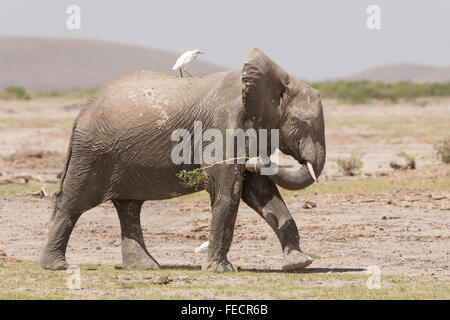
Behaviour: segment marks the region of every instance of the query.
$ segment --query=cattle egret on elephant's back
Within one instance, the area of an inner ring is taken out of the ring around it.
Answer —
[[[203,54],[205,53],[197,49],[193,49],[195,50],[189,50],[182,54],[177,60],[175,64],[172,69],[175,71],[175,70],[179,70],[181,77],[183,77],[183,75],[182,71],[186,72],[190,77],[191,75],[187,72],[186,68],[187,64],[188,64],[192,61],[198,58],[198,54]]]

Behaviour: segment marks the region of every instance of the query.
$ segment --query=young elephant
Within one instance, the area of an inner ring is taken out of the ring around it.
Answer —
[[[127,74],[98,90],[84,105],[74,123],[66,163],[59,190],[54,196],[55,206],[49,238],[40,258],[40,265],[47,269],[65,269],[68,265],[65,258],[66,247],[75,224],[82,213],[110,199],[117,209],[121,225],[123,265],[124,269],[158,269],[159,265],[146,248],[140,223],[140,209],[145,200],[166,199],[199,191],[192,187],[186,187],[175,175],[183,169],[191,170],[202,166],[194,164],[175,164],[171,159],[171,151],[178,142],[171,139],[172,132],[181,127],[193,133],[194,121],[202,121],[203,130],[214,128],[225,134],[226,129],[279,129],[279,150],[297,160],[298,164],[294,169],[280,169],[276,175],[269,176],[245,170],[245,164],[217,164],[205,170],[207,178],[204,185],[211,198],[212,215],[207,262],[203,266],[203,270],[220,272],[236,270],[226,257],[232,241],[237,212],[241,198],[270,225],[278,237],[284,254],[283,270],[293,270],[303,268],[311,263],[312,259],[300,251],[298,229],[275,184],[291,189],[304,188],[314,182],[312,175],[320,176],[325,160],[324,122],[321,102],[318,92],[307,85],[294,79],[259,50],[255,48],[248,57],[242,70],[234,70],[191,78],[177,78],[158,73],[145,71]]]

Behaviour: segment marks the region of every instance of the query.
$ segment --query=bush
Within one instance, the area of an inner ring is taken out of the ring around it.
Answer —
[[[446,138],[448,139],[440,141],[434,145],[434,149],[436,150],[438,156],[441,160],[443,162],[447,164],[450,163],[450,138]]]
[[[5,88],[3,91],[0,92],[0,97],[1,99],[5,99],[12,100],[12,99],[19,100],[28,100],[31,98],[30,97],[26,91],[26,90],[20,87],[16,87],[13,86]]]
[[[29,91],[29,94],[32,99],[39,98],[58,98],[56,97],[75,99],[86,99],[90,97],[98,88],[99,87],[93,87],[95,88],[85,89],[69,89],[57,91],[39,90],[35,90]]]
[[[363,166],[363,162],[361,159],[363,155],[364,154],[352,153],[352,155],[348,158],[341,158],[336,160],[336,162],[338,166],[340,171],[345,175],[352,176],[360,174],[360,170]]]
[[[330,98],[337,99],[342,102],[346,102],[355,104],[360,103],[364,103],[370,100],[385,100],[395,102],[402,100],[408,101],[412,99],[434,96],[450,96],[450,83],[425,83],[421,84],[406,82],[400,82],[393,84],[380,82],[362,81],[326,81],[328,82],[312,83],[311,86],[319,90],[322,98]]]
[[[390,167],[395,170],[405,170],[412,169],[412,170],[416,169],[416,162],[415,164],[416,155],[410,155],[404,152],[402,152],[398,154],[398,156],[404,159],[404,163],[398,163],[394,161],[390,161]]]
[[[15,100],[26,100],[40,98],[57,98],[57,97],[73,99],[86,99],[92,95],[98,88],[96,87],[88,89],[70,89],[57,91],[41,90],[26,90],[20,87],[11,86],[4,89],[0,92],[0,99]]]

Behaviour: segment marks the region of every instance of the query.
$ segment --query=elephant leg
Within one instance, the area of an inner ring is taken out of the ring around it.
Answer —
[[[242,191],[242,166],[233,165],[231,166],[218,166],[209,170],[207,176],[208,176],[205,188],[211,196],[212,216],[208,249],[208,256],[207,260],[202,267],[203,271],[221,272],[232,271],[236,271],[235,267],[229,262],[227,257],[232,241],[235,223]]]
[[[83,156],[79,157],[72,156],[70,160],[71,162],[63,182],[63,189],[54,195],[55,208],[47,243],[42,252],[39,262],[42,267],[46,269],[55,270],[67,269],[68,265],[66,261],[65,255],[70,236],[76,223],[81,215],[88,210],[98,205],[104,201],[104,190],[98,186],[97,168],[101,166],[101,163],[96,166],[94,162],[88,157]],[[92,190],[87,193],[86,190]],[[89,170],[85,170],[86,166]]]
[[[61,205],[57,211],[53,220],[53,223],[50,230],[47,243],[41,253],[39,263],[44,269],[55,270],[64,270],[69,266],[65,257],[66,250],[70,236],[77,221],[84,211],[77,208],[77,207],[71,204],[74,203],[63,198]]]
[[[157,261],[151,256],[146,247],[143,236],[140,220],[140,214],[143,201],[131,200],[113,200],[114,205],[118,213],[121,227],[122,243],[122,257],[123,261],[122,265],[124,269],[131,270],[146,270],[150,269],[155,270],[160,267]]]
[[[275,232],[280,242],[284,256],[282,270],[295,270],[303,268],[312,263],[312,258],[302,252],[299,245],[299,234],[296,224],[284,202],[275,184],[268,177],[246,171],[243,187],[242,198],[245,203],[255,210],[258,214],[262,216]]]

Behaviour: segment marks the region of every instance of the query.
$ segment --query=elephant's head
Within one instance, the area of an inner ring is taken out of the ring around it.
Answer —
[[[301,189],[311,185],[320,174],[324,166],[326,154],[324,128],[324,121],[321,101],[318,91],[292,77],[258,49],[254,49],[247,58],[242,71],[242,98],[247,115],[256,128],[279,129],[279,149],[284,153],[296,159],[298,164],[292,168],[286,168],[280,167],[276,174],[269,176],[275,183],[286,189]]]

